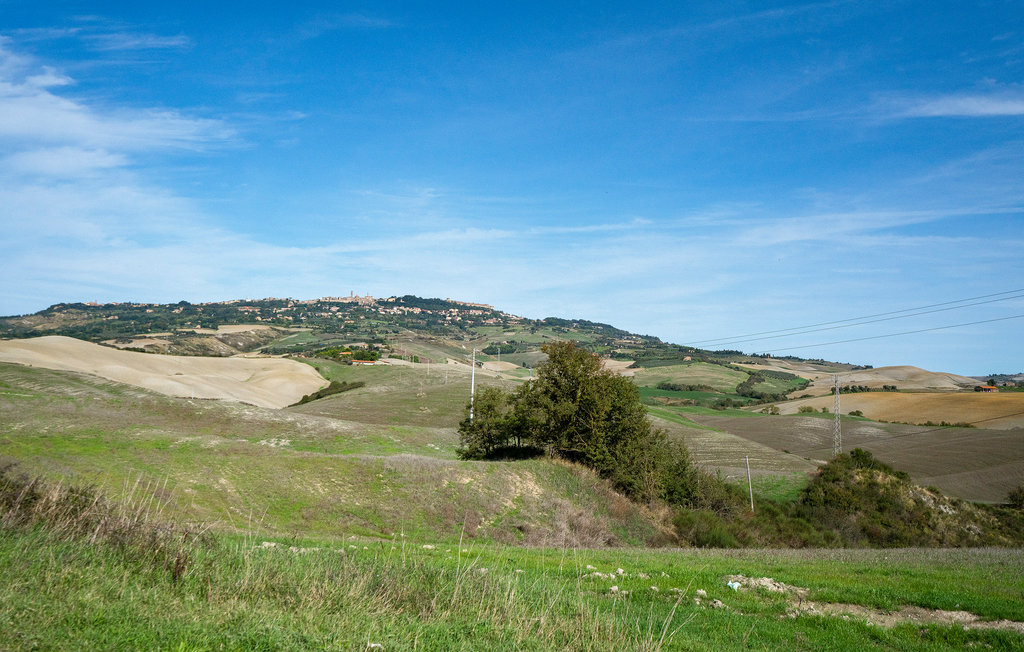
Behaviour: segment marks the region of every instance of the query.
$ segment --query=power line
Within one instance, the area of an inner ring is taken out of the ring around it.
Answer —
[[[795,332],[768,336],[743,339],[735,339],[721,342],[714,346],[722,346],[748,342],[789,337],[811,333],[845,328],[906,318],[969,307],[1013,299],[1024,298],[1024,294],[1012,296],[943,308],[917,312],[909,314],[855,322],[853,323],[806,330],[789,329]]]
[[[835,324],[841,324],[897,314],[922,310],[994,297],[1024,292],[1024,288],[983,295],[917,307],[868,315],[840,320],[831,321],[783,329],[758,332],[728,337],[703,340],[690,343],[692,345],[720,342],[742,338],[804,330],[821,326],[829,326]]]
[[[1024,314],[1013,316],[984,320],[916,330],[850,339],[806,345],[799,345],[764,351],[761,353],[773,353],[797,349],[810,348],[838,344],[871,340],[927,332],[943,330],[954,328],[1008,320],[1022,318]]]

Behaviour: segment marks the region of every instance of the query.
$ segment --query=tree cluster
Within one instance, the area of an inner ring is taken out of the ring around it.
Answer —
[[[897,385],[883,385],[881,389],[878,389],[863,385],[846,385],[840,387],[839,390],[840,394],[846,394],[870,392],[876,391],[891,392],[899,391]],[[832,387],[830,391],[834,396],[835,392],[835,387]]]
[[[481,351],[487,355],[508,354],[512,354],[516,352],[517,348],[515,342],[505,342],[501,343],[492,343]]]
[[[705,384],[685,384],[668,381],[661,381],[655,387],[660,390],[684,392],[718,392],[715,388]]]
[[[478,392],[469,414],[460,424],[460,456],[466,459],[482,459],[542,451],[586,465],[612,481],[617,488],[635,499],[648,500],[659,497],[677,498],[687,494],[688,475],[679,471],[690,466],[684,448],[670,446],[663,431],[653,428],[648,419],[637,388],[630,380],[602,369],[600,358],[570,341],[545,344],[542,348],[548,360],[538,367],[536,379],[508,392],[495,387],[485,387]]]

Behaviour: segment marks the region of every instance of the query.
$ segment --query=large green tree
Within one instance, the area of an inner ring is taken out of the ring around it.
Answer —
[[[484,458],[503,446],[534,446],[579,462],[596,470],[627,494],[637,498],[649,499],[661,494],[668,453],[663,432],[652,427],[636,387],[630,380],[603,369],[600,358],[571,341],[548,343],[542,348],[548,360],[537,368],[537,378],[509,394],[490,388],[480,393],[476,401],[474,420],[460,423],[461,453],[465,458]]]

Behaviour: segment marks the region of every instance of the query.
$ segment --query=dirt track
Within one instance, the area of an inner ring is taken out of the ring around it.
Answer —
[[[0,340],[0,361],[92,374],[115,381],[146,388],[170,396],[233,400],[263,407],[279,408],[295,403],[302,397],[326,385],[326,381],[311,367],[294,361],[278,359],[204,358],[197,357],[169,356],[122,351],[66,337],[49,336],[22,340]]]

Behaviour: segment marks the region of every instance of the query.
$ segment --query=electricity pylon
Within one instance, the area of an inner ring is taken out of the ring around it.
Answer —
[[[833,375],[834,404],[833,409],[834,413],[833,432],[833,457],[837,456],[842,453],[841,434],[840,392],[838,380],[838,375]]]

